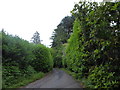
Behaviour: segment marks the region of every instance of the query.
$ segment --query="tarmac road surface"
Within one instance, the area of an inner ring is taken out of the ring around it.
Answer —
[[[72,77],[72,76],[69,75],[65,72],[61,70],[57,69],[53,69],[53,71],[48,74],[48,75],[41,79],[29,84],[23,88],[81,88],[82,90],[82,85],[81,87],[80,83],[76,82]]]

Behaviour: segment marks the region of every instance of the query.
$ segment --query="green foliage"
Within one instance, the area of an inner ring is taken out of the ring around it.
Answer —
[[[53,53],[54,57],[54,67],[62,67],[63,65],[62,66],[63,59],[64,49],[64,45],[63,44],[67,43],[67,41],[70,36],[72,32],[73,23],[74,21],[74,17],[72,16],[66,16],[68,17],[64,17],[61,21],[59,25],[58,24],[57,29],[55,29],[51,38],[53,40],[52,45],[53,51],[54,49],[54,55]]]
[[[74,19],[74,17],[72,16],[67,16],[63,18],[60,23],[57,27],[57,29],[55,29],[51,38],[53,40],[52,45],[52,47],[56,47],[61,45],[62,44],[67,43],[67,41],[69,38],[72,32],[73,25]]]
[[[32,75],[27,77],[23,77],[19,78],[18,82],[19,80],[19,82],[14,84],[14,85],[9,86],[8,88],[18,88],[22,86],[24,86],[37,80],[43,77],[44,76],[46,75],[42,72],[38,72],[40,73],[36,73]]]
[[[27,66],[28,64],[29,66],[29,61],[32,61],[33,59],[32,51],[30,47],[32,46],[26,41],[21,39],[17,36],[13,37],[12,35],[6,35],[3,31],[2,36],[2,52],[3,56],[2,61],[3,66],[7,66],[5,65],[8,64],[11,66],[15,66],[18,65],[20,69],[26,68]]]
[[[118,83],[119,82],[115,80],[115,78],[114,73],[116,72],[109,72],[110,70],[109,71],[109,66],[107,65],[102,66],[104,65],[99,65],[101,66],[97,66],[94,68],[95,69],[91,71],[89,76],[88,77],[89,84],[87,85],[91,88],[105,88],[116,87],[113,85],[117,85]]]
[[[3,69],[2,78],[3,80],[2,81],[3,87],[6,87],[12,85],[12,84],[17,82],[18,77],[22,76],[21,75],[21,73],[18,67],[16,66],[10,66],[12,67],[7,66],[3,66],[2,71]]]
[[[2,33],[2,66],[3,68],[2,73],[3,88],[7,88],[16,84],[20,83],[22,78],[27,78],[31,76],[32,75],[36,74],[40,72],[47,72],[51,70],[52,70],[53,65],[52,54],[49,48],[45,47],[44,45],[38,44],[29,43],[29,42],[22,39],[17,36],[13,36],[8,34],[7,35],[3,29],[0,33],[0,36]]]
[[[62,67],[62,59],[63,51],[62,53],[63,47],[61,44],[59,47],[54,48],[54,67],[60,67],[58,68]]]
[[[32,66],[33,66],[35,70],[39,72],[39,71],[46,72],[50,71],[51,70],[53,65],[52,66],[53,63],[51,54],[47,47],[44,46],[39,44],[40,45],[36,45],[33,51],[33,55],[34,53],[35,58],[32,62]]]
[[[85,78],[88,79],[89,85],[89,87],[94,88],[102,88],[115,87],[120,85],[120,73],[118,72],[120,69],[119,65],[120,65],[119,59],[120,44],[119,39],[120,41],[120,17],[119,19],[120,13],[120,2],[110,3],[111,2],[101,3],[100,4],[93,2],[79,2],[81,3],[75,5],[74,9],[71,11],[73,15],[74,15],[76,19],[74,23],[73,29],[73,33],[68,41],[67,49],[66,50],[66,54],[64,62],[66,62],[67,66],[68,69],[76,73],[76,78],[81,79],[81,78]]]

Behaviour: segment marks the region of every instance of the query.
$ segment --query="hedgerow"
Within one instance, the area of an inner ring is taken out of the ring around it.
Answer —
[[[119,55],[120,47],[120,41],[119,43],[120,37],[120,2],[116,2],[112,3],[113,2],[100,3],[100,4],[93,2],[79,2],[81,3],[75,5],[74,9],[71,11],[72,13],[76,18],[73,28],[73,33],[68,41],[68,43],[66,51],[66,56],[64,61],[67,63],[67,68],[76,73],[76,78],[78,79],[85,78],[87,79],[89,83],[87,87],[96,88],[101,88],[118,87],[120,84],[120,73],[118,72],[120,69],[119,64],[120,66],[120,59]]]
[[[10,35],[5,33],[5,31],[1,31],[0,34],[1,35],[2,33],[2,37],[1,36],[0,38],[2,38],[2,84],[3,88],[7,88],[11,86],[15,86],[13,85],[21,82],[21,78],[28,78],[28,77],[40,72],[45,72],[45,73],[50,71],[51,69],[52,71],[53,63],[52,56],[49,48],[48,48],[41,44],[37,44],[30,43],[27,41],[22,39],[17,36]]]

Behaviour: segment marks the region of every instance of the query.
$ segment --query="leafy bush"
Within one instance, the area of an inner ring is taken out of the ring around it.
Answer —
[[[2,62],[3,66],[6,66],[8,63],[11,67],[12,66],[17,64],[18,65],[20,69],[24,69],[28,67],[26,66],[29,65],[29,61],[32,61],[34,59],[33,56],[31,48],[32,46],[26,41],[21,39],[17,36],[8,35],[3,32],[2,33],[2,49],[3,57]],[[12,64],[9,64],[10,63]]]
[[[114,86],[118,84],[118,81],[115,80],[115,78],[114,73],[116,72],[108,72],[110,71],[108,65],[105,66],[101,65],[100,66],[96,66],[94,69],[94,70],[91,71],[88,77],[89,84],[88,85],[89,87],[94,88],[103,88],[116,87]]]
[[[13,66],[9,67],[10,66],[5,66],[2,68],[3,70],[2,76],[3,75],[2,77],[3,81],[2,79],[3,85],[3,87],[6,88],[6,87],[16,83],[17,82],[19,81],[17,81],[20,76],[22,76],[22,75],[18,67],[17,66]]]
[[[76,19],[74,23],[73,29],[73,33],[68,41],[68,45],[67,45],[65,61],[67,64],[67,68],[73,72],[77,73],[76,74],[76,78],[81,79],[81,78],[85,78],[88,79],[90,87],[95,88],[103,87],[105,88],[119,86],[120,84],[120,73],[118,72],[120,69],[119,65],[120,65],[119,59],[120,60],[119,54],[120,48],[120,41],[119,43],[120,35],[120,30],[119,32],[120,26],[119,21],[120,21],[119,17],[120,13],[120,2],[116,2],[114,3],[110,2],[102,3],[99,4],[95,2],[80,2],[79,4],[75,4],[75,6],[73,10],[71,11],[73,15],[74,15]]]
[[[59,24],[56,29],[55,28],[52,36],[51,35],[52,42],[53,40],[51,47],[52,45],[52,49],[54,50],[53,56],[55,57],[53,57],[54,61],[54,67],[59,67],[59,68],[63,67],[63,62],[64,48],[64,44],[68,42],[67,41],[69,38],[71,34],[74,20],[74,17],[72,16],[67,16],[63,18]]]
[[[61,68],[62,66],[62,61],[63,57],[62,59],[63,51],[62,53],[63,49],[63,46],[61,44],[58,48],[58,46],[54,48],[53,47],[54,52],[53,56],[55,57],[53,57],[54,63],[54,67],[58,67]]]
[[[35,70],[39,72],[39,71],[46,72],[50,71],[51,70],[53,65],[52,66],[53,63],[51,54],[47,47],[46,47],[42,45],[35,45],[35,49],[34,47],[33,53],[35,57],[35,58],[32,62],[32,66],[33,66]]]
[[[2,35],[2,63],[3,71],[2,69],[3,88],[6,88],[14,85],[15,84],[19,83],[21,80],[21,78],[25,78],[30,77],[30,76],[40,72],[47,72],[51,70],[52,70],[53,62],[51,54],[50,49],[46,47],[45,46],[40,44],[41,45],[36,45],[20,38],[17,36],[13,36],[5,33],[5,31],[1,31],[0,34],[1,35]],[[1,37],[0,38],[1,40]]]

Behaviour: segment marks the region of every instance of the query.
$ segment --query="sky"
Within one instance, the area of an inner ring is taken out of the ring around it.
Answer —
[[[74,7],[74,4],[79,2],[81,0],[0,0],[0,29],[1,31],[3,27],[5,31],[10,34],[19,36],[19,37],[28,41],[30,41],[34,33],[37,31],[40,33],[40,39],[43,40],[41,43],[49,47],[49,45],[51,45],[52,40],[50,40],[50,38],[53,32],[53,30],[57,28],[57,26],[65,16],[67,16],[71,15],[70,12]]]

